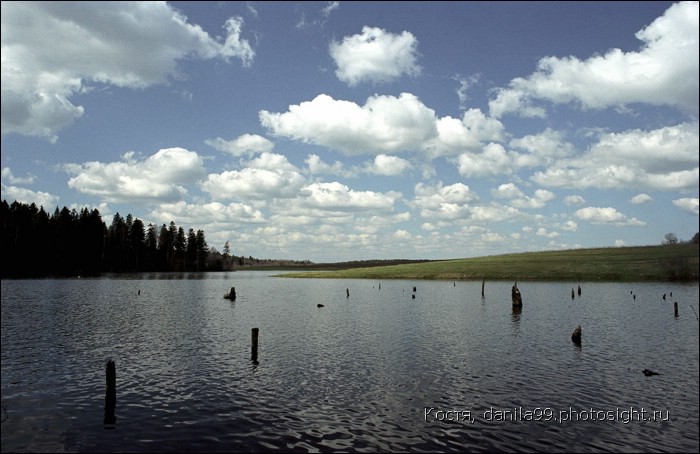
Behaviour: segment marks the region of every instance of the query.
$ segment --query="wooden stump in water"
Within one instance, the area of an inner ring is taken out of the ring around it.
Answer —
[[[251,358],[253,362],[257,362],[258,356],[258,338],[259,328],[252,328],[252,334],[251,343],[252,341],[251,350]]]
[[[224,297],[224,299],[228,299],[233,301],[236,300],[236,292],[235,287],[231,287],[230,292],[225,294]]]
[[[116,369],[114,361],[110,359],[107,363],[105,368],[106,372],[106,387],[105,398],[104,419],[103,423],[106,425],[114,425],[116,422],[115,410],[116,406]]]
[[[522,307],[522,299],[521,294],[517,286],[517,282],[515,282],[512,288],[512,303],[514,307]]]
[[[579,345],[581,344],[581,340],[582,332],[581,325],[578,325],[573,332],[571,336],[572,341],[576,344]]]

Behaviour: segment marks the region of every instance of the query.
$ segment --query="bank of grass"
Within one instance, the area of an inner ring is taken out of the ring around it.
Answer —
[[[518,280],[613,281],[698,281],[698,244],[673,245],[582,249],[523,253],[386,266],[325,271],[311,271],[280,274],[279,277],[310,278],[403,279],[454,280]]]

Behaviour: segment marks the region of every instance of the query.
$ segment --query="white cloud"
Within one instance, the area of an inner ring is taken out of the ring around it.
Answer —
[[[270,199],[296,197],[306,183],[306,179],[302,176],[299,170],[289,162],[285,156],[273,153],[262,153],[259,157],[248,163],[248,167],[240,170],[226,171],[219,174],[209,174],[201,186],[202,190],[210,194],[213,198],[226,200],[230,199],[239,200],[246,200],[250,199],[262,201]]]
[[[383,193],[368,191],[356,191],[351,189],[347,186],[337,182],[322,182],[308,185],[302,190],[303,196],[301,203],[304,207],[319,208],[324,210],[339,211],[376,210],[389,212],[392,211],[394,203],[401,195],[395,192]]]
[[[560,159],[568,157],[573,155],[574,149],[573,145],[565,141],[563,133],[549,128],[538,134],[529,135],[516,139],[511,140],[509,144],[511,147],[525,151],[527,153],[518,156],[517,161],[519,167],[530,167],[550,165]]]
[[[59,198],[46,192],[40,191],[35,191],[25,188],[14,186],[8,186],[3,183],[0,183],[1,189],[1,198],[11,204],[14,201],[27,204],[35,203],[37,207],[41,206],[45,207],[45,211],[49,211],[56,205]]]
[[[653,198],[647,194],[641,193],[631,198],[629,202],[633,204],[648,204],[653,202]]]
[[[562,230],[572,232],[576,232],[578,229],[578,224],[574,221],[569,220],[564,223],[564,224],[559,226]]]
[[[564,203],[569,206],[574,205],[581,205],[585,204],[585,200],[582,196],[578,195],[572,195],[564,197]]]
[[[665,127],[651,131],[631,130],[620,133],[609,133],[601,134],[598,140],[587,153],[577,158],[561,160],[544,171],[535,173],[530,179],[543,186],[550,186],[583,189],[592,187],[609,189],[626,188],[647,188],[657,190],[689,190],[698,187],[700,181],[697,150],[700,145],[697,122]]]
[[[484,147],[481,153],[463,153],[458,156],[456,161],[460,175],[467,177],[479,177],[506,174],[511,174],[514,170],[512,158],[507,153],[505,149],[501,144],[491,143]]]
[[[477,152],[481,150],[485,143],[492,142],[500,142],[504,139],[505,127],[499,120],[486,116],[478,109],[470,109],[464,113],[462,120],[446,116],[436,121],[437,137],[428,141],[420,147],[428,151],[433,157],[442,156],[453,156],[466,151]]]
[[[263,214],[258,210],[249,205],[241,203],[231,203],[227,205],[217,202],[201,204],[191,204],[184,201],[162,205],[151,211],[150,216],[158,222],[165,222],[176,219],[178,224],[187,225],[195,225],[199,228],[209,227],[214,228],[229,228],[233,225],[249,223],[261,223],[265,221]]]
[[[131,88],[142,88],[166,82],[170,78],[179,76],[177,62],[187,58],[239,58],[245,66],[249,66],[255,54],[247,41],[240,38],[242,19],[233,17],[224,24],[227,35],[223,43],[211,37],[200,26],[187,23],[188,19],[164,2],[2,2],[2,102],[2,134],[14,133],[44,137],[52,141],[57,140],[57,132],[84,114],[84,107],[72,104],[70,97],[88,89],[91,82]]]
[[[274,147],[274,143],[261,136],[253,134],[244,134],[233,140],[226,140],[219,137],[215,139],[206,139],[205,143],[220,151],[236,156],[251,155],[256,153],[271,152]]]
[[[195,152],[180,148],[160,149],[158,152],[142,161],[136,160],[134,151],[125,153],[120,162],[104,163],[94,161],[81,164],[67,164],[63,167],[68,173],[74,175],[68,182],[69,187],[84,193],[100,197],[103,201],[114,202],[128,202],[135,203],[176,201],[183,197],[187,192],[183,185],[187,183],[193,183],[203,176],[205,172],[202,159]]]
[[[468,97],[467,93],[469,89],[478,83],[481,76],[480,74],[475,74],[468,77],[465,77],[457,75],[451,78],[459,83],[459,87],[456,91],[459,101],[459,109],[465,110],[467,105]]]
[[[349,101],[335,100],[327,95],[319,95],[313,100],[290,106],[287,113],[273,113],[263,110],[259,112],[260,123],[274,135],[328,147],[339,150],[351,155],[393,153],[409,150],[414,150],[429,139],[433,138],[437,135],[434,110],[427,108],[414,94],[402,93],[399,97],[375,95],[369,98],[363,107]]]
[[[418,41],[410,32],[404,31],[399,35],[391,33],[379,28],[365,26],[360,34],[345,37],[340,43],[332,42],[329,47],[330,54],[337,66],[336,75],[342,81],[354,86],[361,82],[367,81],[374,82],[388,82],[397,78],[404,74],[414,76],[420,74],[421,69],[417,62],[417,49]]]
[[[618,226],[644,226],[646,223],[635,218],[630,219],[612,207],[607,207],[603,208],[599,207],[587,207],[578,210],[575,212],[575,216],[582,220],[595,224],[608,224]]]
[[[554,231],[546,231],[548,230],[542,227],[541,227],[537,230],[536,234],[543,237],[550,238],[555,238],[561,235],[558,232]]]
[[[354,176],[354,172],[344,169],[343,163],[339,161],[335,161],[332,165],[325,162],[316,154],[310,154],[305,161],[311,174],[328,174],[338,176]]]
[[[626,240],[618,239],[616,241],[615,239],[614,246],[617,247],[623,247],[627,246],[627,243],[624,241]]]
[[[367,165],[365,171],[371,174],[386,176],[396,176],[400,175],[412,167],[411,166],[410,162],[402,158],[394,156],[390,156],[383,154],[381,154],[376,156],[373,162]]]
[[[699,198],[681,198],[673,201],[673,204],[681,209],[690,213],[699,214]]]
[[[439,182],[436,186],[430,186],[423,183],[417,183],[414,189],[415,193],[415,198],[411,205],[419,209],[422,217],[431,220],[443,220],[466,219],[471,215],[470,203],[478,201],[477,195],[471,191],[469,187],[461,183],[457,183],[446,186]]]
[[[18,177],[14,176],[10,168],[5,166],[1,171],[2,179],[7,181],[11,184],[30,184],[34,182],[35,176],[29,174],[25,177]]]
[[[536,190],[534,195],[530,197],[526,195],[513,183],[501,184],[497,189],[491,191],[494,197],[510,199],[513,207],[520,208],[543,208],[547,203],[555,198],[555,195],[550,191],[540,189]]]
[[[578,103],[582,108],[597,109],[641,103],[663,106],[672,106],[694,116],[698,116],[699,58],[698,33],[698,2],[682,2],[673,5],[660,17],[635,35],[643,44],[639,51],[626,53],[618,49],[612,49],[604,55],[598,55],[582,60],[572,57],[546,57],[540,60],[537,71],[526,78],[517,78],[511,81],[508,88],[497,90],[496,98],[490,101],[491,114],[498,118],[508,113],[515,113],[525,117],[544,116],[544,110],[533,105],[533,101],[540,99],[555,103]]]

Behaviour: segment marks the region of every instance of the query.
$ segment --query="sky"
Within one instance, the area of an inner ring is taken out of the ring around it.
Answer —
[[[228,240],[233,255],[326,262],[378,259],[447,259],[532,251],[662,244],[668,232],[688,241],[698,230],[699,2],[170,2],[2,2],[2,25],[2,200],[41,204],[50,214],[58,207],[98,209],[108,226],[117,212],[159,226],[173,222],[185,229],[204,230],[209,247],[221,251]]]

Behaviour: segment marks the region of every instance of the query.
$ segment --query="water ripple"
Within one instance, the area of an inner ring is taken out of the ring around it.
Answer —
[[[489,283],[484,300],[480,296],[480,283],[420,282],[413,300],[412,281],[373,282],[363,281],[272,279],[261,273],[234,273],[176,277],[172,274],[73,280],[2,281],[2,404],[9,414],[2,427],[2,451],[135,452],[348,452],[432,452],[499,451],[509,452],[698,451],[698,322],[690,316],[673,318],[673,308],[659,296],[674,291],[674,300],[698,301],[698,286],[655,284],[584,284],[584,296],[571,301],[569,283],[523,283],[524,310],[513,314],[509,298],[511,283]],[[104,429],[104,368],[107,357],[117,363],[117,425]],[[260,328],[258,363],[251,361],[251,328]],[[569,338],[578,323],[583,327],[582,344],[576,347]],[[634,420],[641,410],[657,411],[657,421]],[[221,297],[233,285],[239,296],[234,303]],[[637,301],[630,301],[628,285],[636,285]],[[661,373],[649,378],[640,372],[647,367]],[[606,416],[611,411],[617,417],[593,421],[592,416]]]

